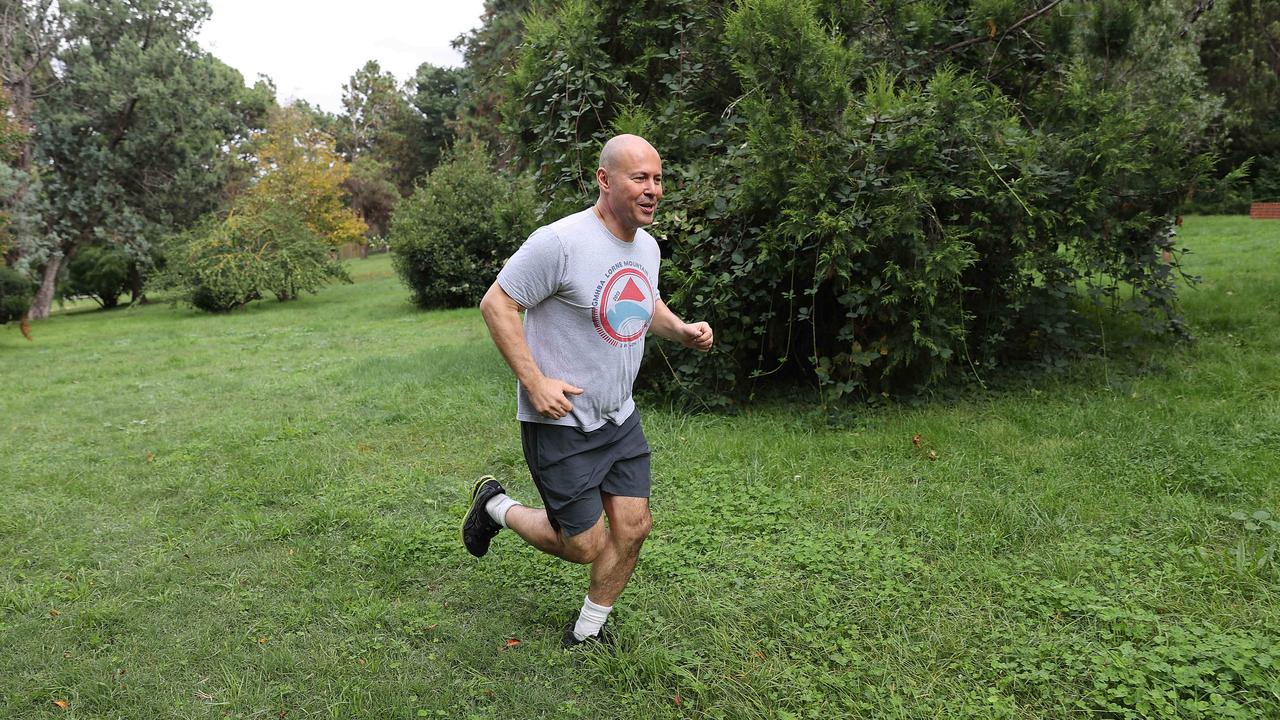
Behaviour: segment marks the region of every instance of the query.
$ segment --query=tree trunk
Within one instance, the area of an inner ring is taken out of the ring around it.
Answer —
[[[131,304],[136,305],[146,305],[149,301],[145,294],[145,281],[142,273],[135,262],[131,268],[129,284],[130,284]]]
[[[43,320],[48,318],[50,312],[58,276],[64,261],[64,255],[56,254],[45,264],[41,284],[28,312],[28,318],[32,320]]]

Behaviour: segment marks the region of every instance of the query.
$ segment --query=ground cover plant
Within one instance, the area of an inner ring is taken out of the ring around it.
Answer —
[[[619,653],[565,655],[559,649],[560,612],[579,603],[584,570],[547,558],[504,535],[481,562],[467,555],[456,538],[465,489],[476,475],[494,471],[521,498],[533,497],[513,424],[512,381],[474,309],[424,313],[412,308],[386,257],[348,264],[353,281],[289,303],[254,302],[232,315],[210,315],[162,302],[105,313],[72,309],[41,325],[33,343],[6,326],[0,336],[0,561],[0,718],[1061,718],[1076,717],[1255,718],[1280,716],[1277,452],[1280,448],[1280,225],[1238,218],[1195,218],[1183,225],[1187,267],[1205,280],[1181,297],[1195,345],[1114,346],[1055,375],[995,378],[921,405],[850,406],[834,422],[808,399],[757,404],[736,415],[689,415],[642,402],[655,460],[655,529],[618,611]]]

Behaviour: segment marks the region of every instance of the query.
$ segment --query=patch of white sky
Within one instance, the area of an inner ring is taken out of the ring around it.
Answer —
[[[424,62],[439,66],[461,66],[463,56],[450,45],[454,39],[480,25],[484,0],[457,0],[417,2],[390,0],[362,0],[342,3],[325,0],[210,0],[212,15],[197,34],[201,46],[223,62],[240,71],[249,87],[263,74],[276,84],[278,100],[284,104],[301,98],[330,112],[341,112],[342,85],[369,60],[376,60],[384,71],[392,73],[401,84]]]

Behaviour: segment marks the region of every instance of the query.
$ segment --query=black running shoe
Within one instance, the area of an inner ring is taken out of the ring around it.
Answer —
[[[493,521],[485,509],[485,504],[496,495],[505,492],[504,488],[489,474],[478,479],[472,489],[470,506],[462,524],[461,533],[463,542],[468,552],[477,557],[482,557],[487,553],[492,539],[501,529],[501,525]]]
[[[576,648],[609,647],[614,646],[614,638],[608,631],[608,621],[606,620],[597,634],[589,636],[579,641],[573,631],[576,625],[576,617],[566,625],[562,639],[562,649],[571,650]]]

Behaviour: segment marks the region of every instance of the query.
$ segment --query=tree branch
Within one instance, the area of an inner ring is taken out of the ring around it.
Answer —
[[[1000,34],[1001,40],[1010,33],[1041,16],[1060,4],[1063,0],[1052,0],[1047,5],[1023,17],[1008,27]],[[962,41],[935,52],[939,54],[946,54],[973,45],[992,41],[992,36],[983,37],[979,36]]]

